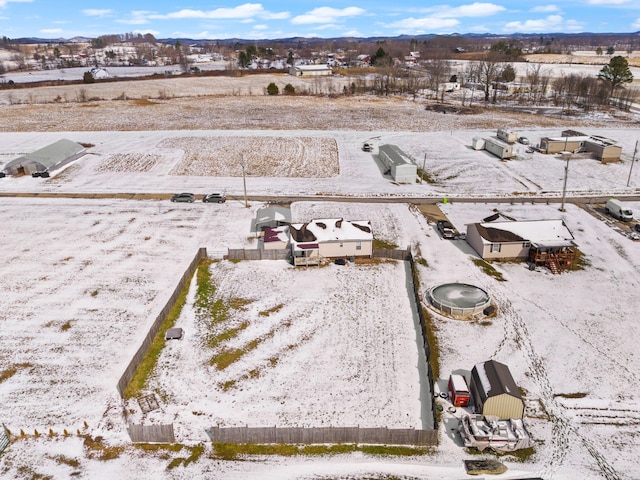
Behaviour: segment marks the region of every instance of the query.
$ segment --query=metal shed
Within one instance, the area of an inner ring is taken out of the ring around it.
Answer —
[[[4,167],[4,171],[8,174],[13,175],[21,175],[52,171],[61,167],[83,156],[85,152],[85,147],[75,142],[65,139],[61,139],[54,143],[28,154],[11,161]]]
[[[387,144],[379,147],[379,160],[382,162],[386,169],[385,174],[390,174],[394,181],[401,183],[415,183],[417,179],[417,167],[407,155],[397,146]]]
[[[251,221],[251,232],[257,233],[261,233],[267,228],[273,228],[288,225],[291,223],[291,211],[289,207],[285,207],[274,205],[259,209],[256,213],[256,217]]]
[[[485,416],[494,416],[500,419],[524,418],[524,402],[517,386],[507,366],[494,360],[490,360],[475,365],[471,372],[470,392],[473,399],[475,411]]]

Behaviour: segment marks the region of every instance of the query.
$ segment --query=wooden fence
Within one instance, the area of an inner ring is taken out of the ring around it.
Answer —
[[[287,249],[270,250],[258,249],[228,249],[228,260],[288,260],[291,252]]]
[[[432,446],[437,444],[438,430],[402,429],[347,427],[314,427],[310,428],[296,427],[250,427],[212,427],[205,431],[213,443],[248,444],[335,444],[346,443],[392,445],[407,445]]]
[[[413,256],[409,250],[408,260],[411,270],[411,283],[415,299],[416,308],[419,320],[423,342],[423,346],[425,354],[428,372],[428,376],[430,387],[430,391],[434,392],[434,376],[430,358],[431,351],[427,334],[427,324],[422,305],[422,298],[419,290],[420,286],[418,282],[419,277]],[[433,421],[433,425],[437,427],[437,421],[435,413],[435,408],[432,408]]]
[[[206,248],[200,248],[184,273],[164,307],[156,317],[141,345],[131,360],[128,366],[118,382],[117,387],[119,393],[122,397],[125,390],[134,375],[136,370],[146,355],[149,348],[159,330],[162,323],[175,303],[183,288],[190,279],[195,271],[200,260],[207,256],[207,252]]]
[[[173,424],[159,425],[142,425],[129,423],[128,430],[130,437],[133,443],[175,443]]]
[[[409,248],[405,250],[393,249],[373,249],[373,258],[384,258],[407,261],[411,256],[411,252]]]

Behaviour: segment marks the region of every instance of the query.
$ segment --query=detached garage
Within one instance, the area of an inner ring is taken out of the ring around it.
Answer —
[[[85,147],[75,142],[66,139],[62,139],[57,142],[9,162],[4,168],[4,172],[9,175],[30,175],[36,173],[50,172],[63,166],[83,156],[85,152]]]
[[[487,416],[494,416],[500,419],[521,419],[524,415],[524,402],[517,386],[507,366],[493,360],[474,365],[471,374],[470,392],[473,399],[475,412]]]

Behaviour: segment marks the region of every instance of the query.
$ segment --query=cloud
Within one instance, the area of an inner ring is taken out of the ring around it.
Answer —
[[[591,5],[619,5],[626,4],[631,2],[631,0],[587,0],[587,3]]]
[[[131,25],[141,25],[149,23],[148,17],[150,12],[146,11],[132,11],[130,17],[126,19],[120,19],[116,20],[116,23],[119,23]]]
[[[30,3],[34,0],[0,0],[0,8],[4,8],[6,7],[8,3]]]
[[[484,17],[494,15],[506,11],[506,8],[496,4],[483,2],[473,2],[475,3],[453,7],[446,5],[440,5],[433,7],[419,9],[415,11],[426,14],[428,17],[437,18],[447,18],[470,17]]]
[[[108,16],[114,12],[110,9],[83,9],[82,13],[87,16],[92,16],[103,17]]]
[[[462,23],[458,19],[464,17],[469,17],[474,18],[491,16],[502,12],[506,10],[504,7],[491,3],[474,2],[474,3],[453,7],[445,5],[423,9],[419,11],[428,15],[418,18],[412,17],[395,21],[385,25],[388,28],[398,29],[398,33],[410,34],[423,33],[440,30],[451,31]]]
[[[635,29],[636,28],[640,28],[640,16],[639,19],[638,17],[634,23],[632,23],[632,27]]]
[[[551,15],[543,19],[521,21],[509,22],[504,25],[503,30],[513,32],[532,32],[534,33],[559,31],[563,26],[563,17],[560,15]]]
[[[185,9],[165,14],[149,14],[148,18],[156,20],[195,19],[243,19],[256,17],[270,19],[282,19],[289,18],[290,14],[287,12],[279,12],[275,13],[266,11],[261,4],[246,3],[232,8],[219,8],[212,10],[205,10]]]
[[[63,29],[42,29],[41,28],[40,33],[45,34],[60,35],[63,33]]]
[[[311,24],[315,23],[326,24],[334,22],[339,18],[358,16],[365,13],[364,9],[357,7],[347,7],[342,9],[338,9],[330,7],[319,7],[310,11],[305,14],[294,17],[291,21],[294,24]]]
[[[531,12],[542,13],[548,13],[561,11],[560,10],[558,6],[551,4],[549,5],[543,5],[535,7],[530,10]]]

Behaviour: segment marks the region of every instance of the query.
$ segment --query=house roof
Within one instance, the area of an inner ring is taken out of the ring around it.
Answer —
[[[277,242],[288,242],[289,237],[288,232],[288,226],[281,226],[279,227],[269,227],[264,229],[264,233],[263,240],[264,243]]]
[[[513,243],[527,241],[536,244],[548,246],[552,245],[557,246],[567,246],[574,245],[574,236],[561,219],[555,220],[514,221],[485,222],[474,224],[485,244],[494,243]]]
[[[507,365],[498,362],[494,360],[490,360],[475,365],[472,370],[472,374],[476,379],[476,387],[480,389],[483,398],[489,398],[504,394],[510,395],[519,399],[522,399],[519,389],[512,376]]]
[[[299,244],[344,241],[371,241],[373,237],[372,229],[369,221],[349,221],[342,219],[318,219],[307,223],[290,225],[290,234],[295,247],[303,248]]]
[[[61,139],[52,144],[13,160],[6,164],[4,168],[8,170],[19,167],[20,165],[37,164],[42,171],[50,169],[85,150],[85,147],[73,141],[65,139]]]

